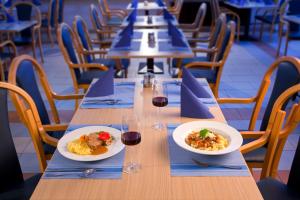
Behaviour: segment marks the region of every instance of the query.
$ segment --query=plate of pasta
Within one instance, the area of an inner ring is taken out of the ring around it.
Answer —
[[[121,140],[121,131],[111,127],[101,126],[88,126],[86,127],[79,128],[70,132],[66,134],[60,139],[58,143],[57,148],[60,154],[69,159],[79,161],[95,161],[105,159],[115,155],[121,151],[125,147]]]
[[[243,142],[241,134],[234,128],[224,123],[217,122],[213,121],[195,121],[191,122],[185,123],[176,128],[173,132],[172,136],[176,144],[185,149],[192,152],[200,154],[209,155],[221,155],[229,153],[234,151],[240,148]]]

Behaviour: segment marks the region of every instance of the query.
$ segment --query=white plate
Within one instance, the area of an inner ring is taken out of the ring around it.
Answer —
[[[121,151],[125,146],[121,141],[121,132],[118,130],[114,128],[103,126],[88,126],[86,127],[80,128],[70,132],[66,134],[60,139],[58,143],[57,148],[60,153],[60,154],[69,159],[79,161],[95,161],[105,159],[113,156]],[[87,134],[95,132],[99,132],[102,131],[109,132],[114,138],[114,140],[112,144],[108,146],[108,151],[105,153],[98,155],[79,155],[72,153],[67,150],[67,143],[76,139],[80,138],[81,135]]]
[[[195,121],[191,122],[185,123],[177,127],[174,131],[172,135],[174,140],[176,144],[185,149],[192,152],[200,154],[209,155],[221,155],[229,153],[234,151],[240,148],[242,144],[243,140],[243,139],[240,133],[234,128],[226,124],[218,122],[212,121]],[[204,150],[200,150],[192,147],[187,144],[186,145],[185,138],[193,131],[199,131],[205,128],[212,130],[228,139],[229,143],[228,147],[222,150],[212,151]]]

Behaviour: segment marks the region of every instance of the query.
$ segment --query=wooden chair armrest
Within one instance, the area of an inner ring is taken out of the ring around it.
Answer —
[[[187,68],[192,68],[201,66],[202,67],[209,68],[213,68],[218,67],[222,64],[219,62],[192,62],[184,66]]]
[[[58,93],[52,92],[52,95],[54,99],[61,100],[72,100],[77,99],[81,99],[85,96],[82,94],[77,94],[61,95],[56,94]]]
[[[111,41],[103,41],[95,40],[91,40],[91,43],[96,44],[111,44],[112,43],[112,39]]]
[[[217,98],[217,102],[220,104],[246,104],[254,103],[256,101],[256,97],[251,97],[253,98]]]
[[[102,64],[94,63],[88,64],[90,63],[83,63],[81,64],[70,64],[70,67],[75,68],[85,68],[89,69],[94,68],[101,70],[106,71],[109,69],[108,67]]]
[[[268,140],[269,134],[265,134],[258,139],[248,143],[240,147],[240,152],[243,154],[248,153],[252,151],[262,147],[266,144]]]
[[[126,11],[118,9],[112,9],[114,10],[110,10],[109,14],[112,15],[120,17],[125,18],[128,14]]]
[[[265,131],[244,131],[240,132],[243,138],[246,139],[257,139],[264,135],[265,133]]]
[[[7,46],[11,46],[14,54],[16,57],[17,53],[17,48],[15,44],[10,40],[6,40],[6,41],[0,43],[0,48],[3,48]]]
[[[100,29],[102,30],[98,29],[95,31],[99,34],[112,34],[116,32],[112,30],[106,30]]]
[[[208,43],[210,40],[210,38],[192,38],[188,40],[188,42],[192,42],[203,43]]]
[[[52,124],[50,125],[43,125],[44,130],[47,132],[63,131],[67,130],[67,129],[69,125],[70,124]]]
[[[219,50],[216,48],[207,49],[199,48],[194,48],[191,50],[195,53],[201,53],[199,52],[206,53],[215,53]]]
[[[91,55],[100,54],[107,54],[107,50],[92,50],[94,51],[83,50],[83,54],[88,55],[93,54]]]

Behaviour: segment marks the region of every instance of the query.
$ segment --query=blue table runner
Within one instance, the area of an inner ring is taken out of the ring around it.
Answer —
[[[238,150],[234,152],[225,155],[215,156],[209,156],[197,154],[186,150],[178,146],[174,141],[172,135],[173,132],[178,125],[170,124],[167,125],[168,133],[168,144],[169,152],[170,166],[171,176],[251,176],[251,175],[244,160],[242,154]],[[237,165],[242,166],[242,169],[228,169],[217,167],[201,167],[195,164],[192,160],[192,158],[203,162],[228,165]]]
[[[75,161],[68,159],[64,157],[56,150],[52,158],[49,162],[47,167],[43,175],[43,178],[48,179],[77,179],[84,178],[81,173],[86,169],[95,169],[96,171],[86,178],[97,179],[120,179],[122,175],[122,170],[125,154],[125,148],[122,151],[115,155],[109,158],[103,160],[97,161],[85,162]],[[68,129],[65,134],[69,132],[82,127],[91,126],[97,126],[95,125],[86,125],[88,124],[82,125],[70,125]],[[104,126],[109,126],[121,130],[121,125],[102,125]],[[59,169],[67,169],[67,172],[59,171]],[[96,169],[101,169],[101,171],[97,171]],[[54,169],[56,171],[50,171]]]

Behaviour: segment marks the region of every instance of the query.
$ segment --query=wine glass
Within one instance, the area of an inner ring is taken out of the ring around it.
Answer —
[[[140,126],[140,122],[137,116],[133,114],[134,115],[126,115],[122,117],[121,139],[122,143],[126,145],[127,152],[129,157],[130,158],[128,163],[126,163],[122,170],[126,173],[135,173],[139,171],[141,167],[141,165],[135,161],[134,157],[138,154],[136,154],[136,149],[135,145],[138,145],[141,141]]]
[[[162,83],[155,80],[153,85],[153,89],[152,104],[158,108],[157,111],[157,121],[153,126],[155,129],[160,131],[163,130],[164,126],[160,119],[161,111],[161,107],[164,107],[168,105],[167,89],[167,85],[165,85]]]

